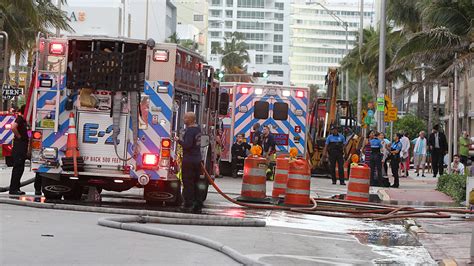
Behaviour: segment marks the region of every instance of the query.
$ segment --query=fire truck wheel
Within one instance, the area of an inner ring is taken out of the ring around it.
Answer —
[[[13,160],[11,156],[7,156],[6,158],[5,156],[5,162],[7,166],[8,167],[12,167],[13,165]]]
[[[219,163],[219,167],[220,175],[227,176],[232,176],[232,167],[231,163],[227,162],[220,161]]]
[[[73,186],[71,191],[67,193],[64,194],[64,199],[67,200],[81,200],[82,195],[83,193],[84,187],[80,185],[77,184]]]
[[[175,180],[167,181],[161,180],[159,181],[151,182],[144,187],[144,198],[147,204],[153,205],[168,206],[177,206],[181,205],[182,201],[181,192],[181,184],[179,180]]]
[[[47,200],[60,200],[62,197],[62,192],[64,189],[60,184],[60,182],[46,177],[42,177],[42,191],[44,195]]]

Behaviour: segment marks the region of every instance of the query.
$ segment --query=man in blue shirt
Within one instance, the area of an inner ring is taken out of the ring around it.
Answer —
[[[391,153],[390,162],[391,166],[392,174],[394,177],[394,183],[391,187],[398,188],[399,186],[399,177],[398,173],[400,160],[400,152],[402,149],[402,145],[400,141],[400,138],[404,135],[400,134],[396,134],[394,138],[394,140],[391,146]]]
[[[370,172],[371,170],[370,179],[370,185],[373,186],[379,186],[383,185],[382,164],[382,154],[381,150],[383,147],[382,141],[378,138],[379,134],[380,133],[376,133],[374,138],[369,141],[371,150],[370,165]]]
[[[336,185],[336,171],[335,173],[336,161],[338,165],[338,171],[339,175],[340,185],[345,185],[344,176],[344,171],[343,167],[344,163],[343,155],[344,151],[344,147],[346,140],[344,136],[338,132],[338,128],[335,126],[331,126],[332,133],[326,139],[326,144],[323,153],[324,156],[328,156],[326,155],[329,154],[329,160],[330,172],[332,179],[332,183]]]

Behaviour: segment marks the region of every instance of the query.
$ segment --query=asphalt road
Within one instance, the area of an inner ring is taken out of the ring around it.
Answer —
[[[360,265],[379,264],[435,264],[424,248],[399,224],[350,219],[333,218],[280,211],[262,211],[243,209],[226,201],[211,189],[204,212],[209,215],[221,215],[262,219],[268,223],[264,228],[221,227],[149,224],[147,226],[174,230],[202,236],[225,244],[250,257],[270,265],[343,265],[356,264]],[[97,220],[101,217],[115,216],[106,214],[40,209],[0,204],[0,265],[70,265],[74,264],[91,265],[232,265],[239,264],[228,257],[214,250],[184,241],[97,226]],[[141,190],[135,189],[127,192],[119,193],[104,192],[104,206],[128,208],[147,208],[140,199]],[[313,179],[313,194],[337,194],[345,189],[341,186],[327,185],[328,179]],[[237,197],[240,190],[241,179],[224,178],[216,180],[218,184],[233,197]],[[5,185],[9,181],[8,168],[0,172],[0,186]],[[30,185],[24,188],[31,196],[34,188]],[[0,197],[8,197],[7,193],[0,193]]]

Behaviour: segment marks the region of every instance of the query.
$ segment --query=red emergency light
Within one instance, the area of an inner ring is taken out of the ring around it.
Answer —
[[[11,124],[5,124],[4,128],[5,126],[5,129],[9,130],[13,127],[12,126]]]
[[[296,98],[304,98],[304,91],[296,91]]]
[[[241,87],[240,92],[243,94],[248,94],[249,92],[249,88],[247,87]]]
[[[64,43],[50,43],[49,48],[49,53],[53,55],[64,55],[65,53],[65,47]]]
[[[168,139],[162,139],[161,144],[162,148],[169,149],[171,145],[171,141]]]
[[[34,131],[32,137],[33,135],[33,139],[41,139],[42,135],[43,134],[39,131]]]
[[[149,167],[153,166],[157,166],[158,164],[159,159],[157,154],[156,154],[147,153],[143,154],[143,166],[147,166]]]

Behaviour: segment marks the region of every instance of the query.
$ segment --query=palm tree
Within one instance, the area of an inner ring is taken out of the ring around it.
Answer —
[[[225,42],[224,47],[218,46],[213,47],[212,53],[217,54],[223,55],[222,60],[222,65],[227,73],[232,74],[244,74],[246,71],[244,67],[245,63],[250,61],[249,55],[247,49],[247,45],[244,40],[245,39],[243,34],[238,32],[233,32],[231,36],[224,38]]]
[[[19,76],[18,65],[20,56],[27,52],[28,56],[28,62],[32,62],[32,51],[35,47],[36,36],[38,32],[47,33],[53,28],[59,28],[63,30],[72,31],[72,28],[69,26],[66,12],[59,9],[50,1],[46,0],[20,0],[16,1],[0,0],[0,27],[9,34],[9,49],[8,54],[15,54],[16,58],[15,60],[16,64],[15,81],[18,85]],[[27,82],[31,77],[31,64],[28,65],[29,72],[27,76]],[[66,0],[61,0],[63,4]]]
[[[166,41],[166,42],[171,43],[179,44],[180,42],[180,38],[179,38],[177,33],[175,31],[174,33],[170,35]]]

